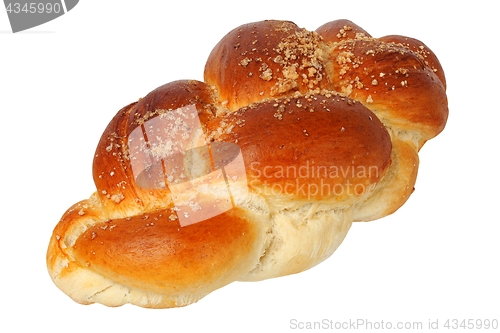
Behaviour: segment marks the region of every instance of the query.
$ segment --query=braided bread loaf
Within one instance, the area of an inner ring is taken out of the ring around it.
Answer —
[[[441,132],[445,125],[448,113],[443,70],[434,54],[421,41],[401,36],[374,38],[350,21],[340,20],[325,24],[312,33],[286,21],[265,21],[243,25],[228,33],[211,52],[205,67],[204,81],[176,81],[157,88],[142,99],[121,109],[105,130],[98,145],[93,164],[93,175],[97,192],[68,209],[54,230],[47,253],[48,270],[55,284],[77,302],[84,304],[98,302],[111,307],[127,303],[156,308],[183,306],[195,302],[211,292],[236,280],[254,281],[301,272],[328,258],[342,242],[353,221],[370,221],[393,213],[407,200],[413,190],[419,162],[417,153],[424,143]]]

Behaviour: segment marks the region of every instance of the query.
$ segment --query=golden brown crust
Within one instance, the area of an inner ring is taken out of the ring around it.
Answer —
[[[436,75],[440,80],[443,85],[444,89],[446,89],[446,81],[444,71],[437,57],[432,50],[428,47],[422,42],[414,38],[404,36],[396,35],[389,35],[382,37],[378,38],[379,41],[387,43],[394,43],[401,46],[409,49],[420,57],[424,62]]]
[[[418,151],[425,142],[440,133],[446,123],[448,113],[444,72],[435,54],[419,40],[401,36],[372,37],[362,28],[347,20],[337,20],[322,25],[313,33],[286,21],[263,21],[243,25],[227,34],[211,52],[205,68],[205,82],[184,80],[166,84],[120,110],[105,129],[95,153],[93,168],[96,193],[68,209],[55,228],[47,252],[47,268],[56,285],[76,301],[85,304],[97,302],[110,306],[129,304],[157,308],[184,306],[235,280],[253,281],[301,272],[328,258],[341,243],[353,222],[374,220],[395,212],[413,193],[419,163]]]
[[[136,177],[130,164],[129,137],[132,131],[143,124],[148,120],[169,110],[175,110],[184,106],[195,105],[201,121],[205,122],[214,117],[215,113],[213,91],[203,82],[193,80],[172,82],[159,87],[138,101],[123,108],[113,119],[105,130],[97,147],[93,165],[93,173],[98,195],[103,205],[103,209],[109,213],[109,218],[114,218],[139,214],[145,210],[150,211],[155,208],[168,206],[171,202],[169,189],[152,189],[137,186]]]
[[[231,110],[236,110],[252,103],[259,102],[267,98],[274,98],[290,95],[297,91],[303,93],[324,87],[323,80],[326,76],[325,70],[320,58],[320,39],[317,34],[297,27],[294,23],[285,21],[264,21],[242,25],[227,34],[216,46],[211,53],[206,64],[204,78],[207,84],[215,86],[219,93],[219,98],[223,106]]]
[[[442,131],[447,121],[448,111],[444,76],[441,66],[432,52],[425,46],[417,41],[400,36],[389,36],[380,39],[361,37],[359,36],[353,39],[346,39],[332,45],[328,51],[329,66],[328,68],[333,90],[341,92],[350,97],[361,102],[378,116],[386,126],[405,133],[411,132],[419,149],[426,140],[431,139]],[[329,34],[335,34],[333,30],[322,30]]]
[[[325,24],[316,29],[316,32],[322,37],[324,42],[329,43],[340,42],[344,40],[350,40],[360,38],[371,37],[369,33],[351,21],[344,19],[340,19],[338,20],[332,21]]]
[[[343,96],[329,93],[325,95],[312,95],[271,100],[230,114],[214,121],[232,129],[217,137],[218,140],[236,142],[242,150],[250,186],[270,198],[273,194],[301,200],[332,200],[337,202],[365,194],[384,174],[390,163],[391,141],[386,129],[376,116],[362,105]],[[209,123],[209,128],[215,126]]]
[[[216,109],[214,105],[217,101],[213,90],[206,84],[202,82],[193,80],[181,80],[168,83],[157,88],[141,99],[137,103],[132,110],[129,115],[127,131],[127,135],[131,133],[139,124],[142,124],[151,118],[165,111],[178,109],[188,105],[195,105],[201,122],[205,123],[216,116]]]
[[[249,262],[247,258],[249,253],[255,252],[256,245],[262,245],[255,239],[260,238],[261,226],[248,220],[248,215],[241,209],[235,208],[203,222],[182,227],[177,218],[172,218],[173,211],[169,209],[143,215],[97,223],[79,236],[72,250],[77,261],[87,263],[90,269],[121,284],[162,294],[176,295],[206,293],[206,285],[213,285],[215,289],[235,280],[255,266],[257,261]]]
[[[196,301],[212,291],[238,279],[256,266],[263,250],[264,236],[268,231],[262,216],[236,207],[211,219],[183,227],[179,223],[175,209],[171,208],[125,218],[108,220],[103,218],[97,197],[93,196],[72,206],[63,216],[53,232],[47,254],[47,266],[54,283],[76,301],[83,304],[98,302],[112,307],[130,303],[145,307],[158,308],[183,306]]]

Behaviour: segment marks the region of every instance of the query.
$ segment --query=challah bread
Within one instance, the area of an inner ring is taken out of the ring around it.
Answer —
[[[340,245],[353,222],[374,220],[396,211],[412,193],[418,169],[418,151],[425,142],[439,133],[445,126],[447,114],[444,74],[435,55],[419,41],[394,35],[376,39],[350,21],[338,20],[324,25],[314,32],[299,28],[291,22],[265,21],[247,24],[233,30],[216,45],[206,62],[204,82],[187,80],[168,83],[120,110],[104,131],[94,156],[93,173],[96,191],[90,198],[74,205],[63,216],[54,230],[47,253],[48,270],[55,284],[78,303],[87,304],[97,302],[111,307],[129,303],[145,307],[159,308],[183,306],[195,302],[211,292],[236,280],[254,281],[301,272],[328,258]]]

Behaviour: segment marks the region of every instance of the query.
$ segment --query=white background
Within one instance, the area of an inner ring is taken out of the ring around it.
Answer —
[[[325,319],[340,323],[362,319],[375,323],[422,322],[425,329],[430,319],[443,325],[446,319],[500,319],[500,221],[498,210],[500,204],[498,159],[499,147],[498,20],[489,1],[475,1],[465,7],[461,2],[345,1],[252,1],[223,3],[219,1],[98,1],[82,0],[71,12],[53,21],[18,34],[11,34],[6,11],[0,9],[1,209],[1,278],[3,311],[0,332],[28,329],[79,332],[207,332],[277,332],[296,331],[289,321],[313,322]],[[345,241],[332,257],[317,267],[297,275],[255,283],[235,283],[214,292],[197,303],[181,309],[149,310],[129,305],[118,308],[78,305],[55,287],[46,271],[45,254],[52,230],[65,210],[74,203],[89,196],[94,190],[91,167],[94,151],[103,129],[118,110],[162,84],[179,79],[203,79],[204,62],[215,44],[230,30],[242,24],[265,19],[290,20],[310,30],[339,17],[350,19],[376,37],[391,34],[407,35],[422,40],[437,54],[446,72],[450,114],[446,130],[421,149],[421,165],[415,191],[408,202],[396,213],[378,221],[353,225]]]

